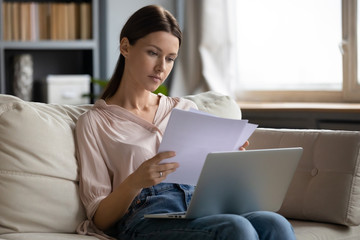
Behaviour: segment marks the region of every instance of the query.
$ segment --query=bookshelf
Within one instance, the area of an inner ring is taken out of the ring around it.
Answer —
[[[0,81],[0,93],[5,94],[14,94],[13,86],[14,80],[14,57],[21,54],[30,54],[33,62],[33,100],[44,102],[42,91],[43,82],[48,74],[88,74],[98,79],[100,73],[99,66],[99,0],[81,0],[47,1],[35,0],[31,1],[9,0],[0,0]],[[22,7],[27,10],[27,14],[19,14],[28,20],[26,21],[17,16],[19,12],[12,9],[21,9]],[[44,5],[48,11],[45,18],[43,12]],[[24,23],[19,28],[19,22]]]

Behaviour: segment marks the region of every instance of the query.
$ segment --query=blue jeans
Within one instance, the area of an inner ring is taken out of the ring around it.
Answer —
[[[174,184],[162,183],[153,187],[144,189],[134,200],[125,216],[110,229],[105,233],[118,239],[144,239],[149,240],[154,239],[158,240],[163,239],[181,240],[192,239],[221,239],[228,240],[237,239],[248,240],[257,239],[280,240],[291,240],[295,239],[294,233],[291,225],[285,218],[278,214],[271,212],[267,212],[261,211],[248,213],[243,215],[227,214],[220,214],[194,219],[144,219],[143,214],[171,212],[179,212],[186,211],[191,199],[194,190],[194,186]]]

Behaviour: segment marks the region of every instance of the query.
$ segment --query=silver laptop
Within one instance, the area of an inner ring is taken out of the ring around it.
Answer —
[[[254,211],[271,211],[275,212],[279,210],[282,204],[302,154],[303,149],[299,147],[294,148],[283,148],[256,150],[252,150],[229,152],[217,152],[208,154],[201,173],[187,212],[175,213],[150,214],[143,216],[146,218],[197,218],[217,214],[242,214]]]

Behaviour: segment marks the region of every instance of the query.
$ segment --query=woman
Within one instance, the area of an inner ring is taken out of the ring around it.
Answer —
[[[216,215],[190,220],[168,220],[144,219],[144,214],[166,212],[186,211],[194,189],[193,186],[177,184],[162,183],[166,176],[175,171],[179,164],[175,163],[158,164],[163,160],[175,156],[175,152],[156,153],[170,115],[172,108],[188,109],[197,107],[194,103],[188,100],[157,95],[152,93],[163,83],[171,71],[181,43],[182,34],[174,17],[161,7],[152,5],[140,9],[129,18],[120,35],[120,57],[114,73],[100,100],[96,102],[93,108],[79,118],[76,128],[76,133],[78,148],[78,157],[81,171],[80,178],[80,195],[86,209],[88,219],[79,226],[78,233],[107,235],[120,239],[260,239],[295,239],[291,226],[282,216],[268,212],[254,212],[243,216],[227,214]]]

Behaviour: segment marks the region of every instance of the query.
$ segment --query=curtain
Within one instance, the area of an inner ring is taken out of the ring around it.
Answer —
[[[198,93],[211,90],[227,95],[234,96],[234,85],[236,82],[236,50],[235,46],[236,40],[236,34],[233,26],[235,14],[234,12],[235,8],[236,0],[184,0],[183,33],[183,41],[175,68],[170,91],[170,96],[181,96]]]

